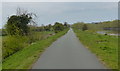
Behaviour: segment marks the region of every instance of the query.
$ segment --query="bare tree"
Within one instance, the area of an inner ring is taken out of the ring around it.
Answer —
[[[29,17],[30,19],[31,17],[30,23],[29,21],[29,25],[36,26],[38,24],[35,22],[35,18],[38,16],[34,13],[28,13],[28,11],[20,8],[19,6],[16,10],[16,15],[18,16],[25,15]]]

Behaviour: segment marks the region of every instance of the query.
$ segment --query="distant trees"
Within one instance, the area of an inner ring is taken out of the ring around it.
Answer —
[[[52,31],[52,25],[50,24],[46,26],[44,26],[44,30],[47,31]]]
[[[67,27],[68,27],[68,23],[66,22],[64,22],[64,26]]]
[[[49,24],[47,25],[43,25],[42,23],[42,25],[38,27],[38,26],[32,30],[35,31],[41,31],[39,32],[44,31],[55,31],[53,32],[57,33],[64,30],[65,29],[69,28],[70,27],[69,23],[68,25],[66,21],[64,24],[57,22],[55,22],[54,25]]]
[[[66,22],[64,22],[64,27],[69,28],[71,26]]]
[[[65,29],[70,27],[71,26],[67,24],[67,22],[63,24],[58,22],[55,22],[54,25],[49,24],[45,26],[42,24],[42,26],[38,27],[37,27],[33,30],[40,31],[55,31],[53,32],[57,33],[64,30]]]
[[[63,31],[64,29],[64,25],[62,23],[56,22],[53,27],[53,28],[55,32],[56,33],[60,31]]]

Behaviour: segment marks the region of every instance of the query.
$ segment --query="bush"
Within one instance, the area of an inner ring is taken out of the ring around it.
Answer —
[[[41,40],[46,39],[46,38],[50,32],[49,33],[45,32],[32,32],[27,36],[4,36],[2,41],[3,43],[3,47],[2,45],[3,54],[2,52],[3,59],[4,59],[15,53],[20,50],[28,46],[29,45],[30,45],[35,42],[39,40]]]
[[[29,13],[26,11],[22,11],[19,7],[17,10],[17,14],[15,15],[13,15],[9,17],[8,18],[7,25],[6,23],[5,28],[8,34],[11,35],[23,35],[21,36],[26,35],[28,35],[29,31],[29,26],[28,28],[29,23],[33,23],[31,24],[36,25],[35,21],[32,19],[37,16],[35,15],[37,14]]]
[[[10,35],[27,35],[29,31],[29,27],[27,25],[30,21],[31,18],[28,17],[28,15],[22,15],[18,16],[14,15],[10,17],[7,22],[6,27],[7,33]]]
[[[28,44],[26,44],[28,40],[28,39],[25,35],[24,37],[22,36],[5,36],[3,39],[3,47],[2,45],[3,53],[3,58],[5,58],[20,50],[26,46]]]
[[[53,28],[55,32],[56,33],[57,33],[64,30],[65,29],[63,24],[58,22],[56,22],[53,27]]]

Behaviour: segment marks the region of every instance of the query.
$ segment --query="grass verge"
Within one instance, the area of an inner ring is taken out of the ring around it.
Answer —
[[[2,67],[2,36],[0,36],[0,71],[1,71]]]
[[[24,36],[20,36],[16,35],[12,36],[8,35],[4,36],[0,36],[2,37],[2,58],[3,60],[12,55],[20,50],[21,50],[26,47],[32,44],[37,41],[47,39],[45,38],[52,36],[49,34],[54,34],[54,32],[52,31],[46,31],[42,32],[31,32],[30,35]]]
[[[105,65],[107,67],[111,69],[118,69],[118,37],[115,36],[103,35],[92,33],[89,31],[83,31],[76,29],[74,29],[74,31],[81,42],[87,47],[91,50],[91,52],[95,53],[98,57]]]
[[[67,28],[67,30],[57,33],[57,34],[50,37],[44,40],[38,41],[35,43],[19,51],[11,56],[7,58],[3,61],[3,65],[2,68],[5,69],[30,69],[32,64],[39,58],[40,54],[44,51],[46,47],[50,46],[52,43],[53,42],[63,35],[69,30]]]

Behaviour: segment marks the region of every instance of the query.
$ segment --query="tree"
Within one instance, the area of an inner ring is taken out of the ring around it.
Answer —
[[[56,33],[60,31],[63,31],[64,29],[64,25],[62,23],[56,22],[53,27],[53,28],[55,32]]]
[[[64,22],[64,26],[67,27],[68,27],[68,23],[66,22]]]
[[[82,28],[83,31],[88,30],[88,28],[86,24],[84,24]]]
[[[9,17],[11,18],[8,18],[8,20],[6,26],[5,26],[8,34],[11,35],[27,35],[29,33],[29,29],[28,24],[30,23],[34,23],[34,24],[36,23],[32,20],[33,18],[32,19],[33,15],[37,16],[36,15],[31,13],[27,13],[25,10],[25,12],[21,12],[21,9],[18,9],[17,11],[17,15],[13,15]],[[19,12],[18,13],[18,11],[19,11]]]
[[[52,31],[52,25],[50,24],[47,26],[49,27],[49,31]]]

